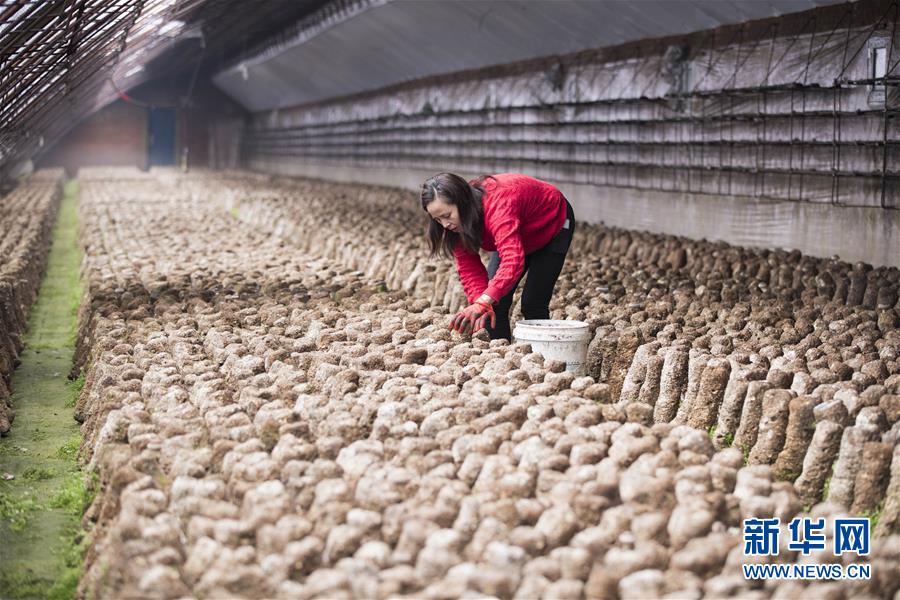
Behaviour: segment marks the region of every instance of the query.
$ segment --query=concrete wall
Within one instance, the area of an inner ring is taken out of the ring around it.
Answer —
[[[147,109],[118,100],[89,117],[77,126],[38,160],[37,164],[40,168],[63,167],[71,177],[82,166],[133,166],[146,169],[147,161]]]
[[[692,194],[678,194],[568,183],[552,180],[571,202],[578,220],[618,227],[682,236],[694,239],[719,240],[748,247],[797,249],[808,255],[826,258],[836,255],[848,262],[862,261],[877,266],[900,266],[900,211],[868,207],[837,207],[827,204],[802,203]],[[285,175],[398,187],[410,189],[409,202],[416,202],[421,183],[435,172],[427,170],[314,165],[298,161],[268,159],[264,161],[252,161],[247,165],[254,170]],[[459,172],[466,177],[476,177],[476,172]]]
[[[117,100],[96,112],[77,125],[55,145],[43,153],[37,160],[37,167],[64,167],[70,175],[74,175],[78,168],[85,166],[133,166],[143,169],[148,167],[148,106],[176,106],[176,161],[180,161],[182,149],[187,147],[189,165],[204,167],[235,166],[219,160],[215,153],[223,122],[232,130],[239,129],[246,116],[244,111],[215,88],[198,80],[188,105],[182,105],[190,84],[187,79],[147,83],[127,93],[136,103]]]

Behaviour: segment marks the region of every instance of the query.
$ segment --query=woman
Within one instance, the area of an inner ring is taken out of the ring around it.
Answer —
[[[491,339],[511,339],[509,315],[514,293],[524,273],[528,272],[520,306],[525,319],[549,319],[549,301],[562,268],[574,231],[574,216],[572,207],[560,191],[550,184],[523,174],[507,173],[481,177],[470,182],[453,173],[440,173],[424,182],[421,194],[422,207],[431,217],[427,233],[432,255],[455,256],[458,271],[469,305],[453,317],[449,327],[462,333],[476,332],[486,327]],[[493,252],[486,270],[477,252],[481,248]]]

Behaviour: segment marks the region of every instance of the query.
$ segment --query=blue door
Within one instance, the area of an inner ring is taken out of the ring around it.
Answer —
[[[150,108],[149,113],[149,158],[150,166],[165,165],[175,165],[175,134],[176,114],[174,108]]]

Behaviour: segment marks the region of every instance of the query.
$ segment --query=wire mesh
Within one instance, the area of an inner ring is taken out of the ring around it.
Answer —
[[[87,115],[149,79],[189,72],[193,82],[203,61],[209,64],[245,50],[245,43],[253,43],[322,5],[325,0],[268,0],[264,3],[233,0],[0,0],[0,176],[18,161],[33,156]],[[201,49],[199,53],[197,43],[188,40],[200,40]]]

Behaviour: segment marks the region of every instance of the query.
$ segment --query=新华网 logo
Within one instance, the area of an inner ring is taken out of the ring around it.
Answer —
[[[787,549],[807,557],[815,551],[826,551],[830,547],[834,556],[852,554],[858,557],[867,557],[870,552],[870,520],[866,518],[836,518],[830,546],[826,536],[826,518],[797,517],[791,520],[787,527]],[[742,564],[745,579],[867,579],[871,577],[871,566],[868,562],[846,564],[787,563],[755,564]],[[781,538],[783,531],[779,518],[752,518],[743,520],[743,556],[778,556],[781,549]]]

